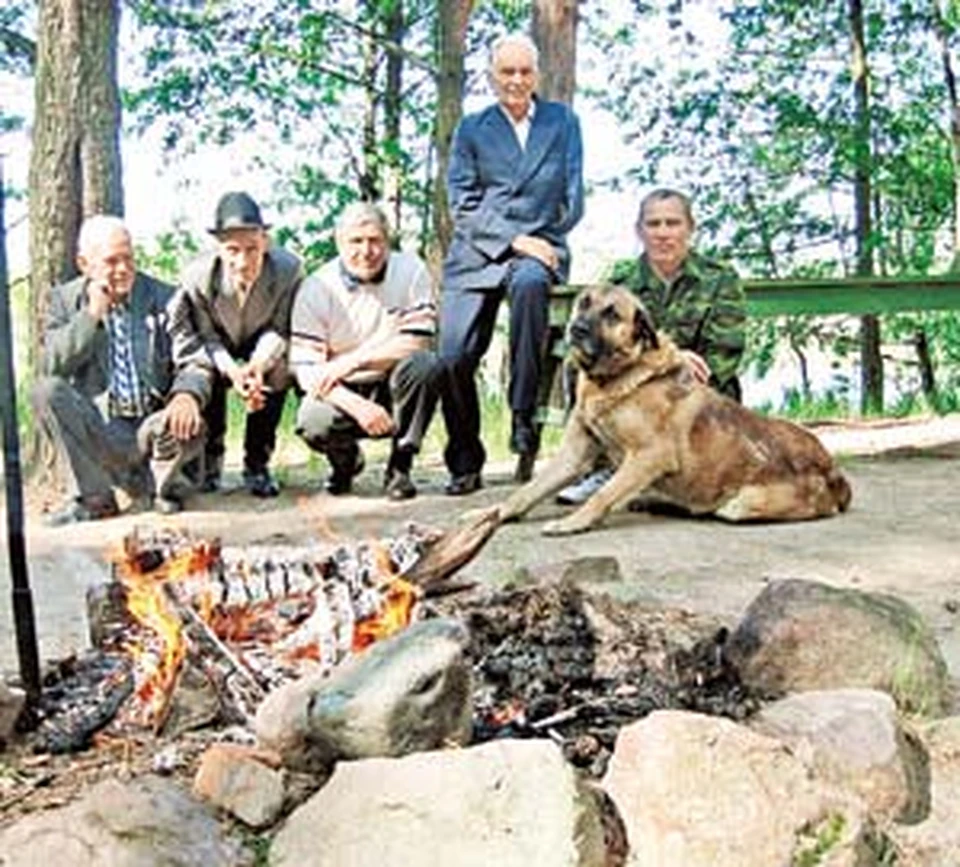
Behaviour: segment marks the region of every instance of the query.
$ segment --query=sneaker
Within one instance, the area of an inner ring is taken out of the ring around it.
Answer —
[[[47,526],[54,527],[75,523],[113,517],[119,514],[119,509],[115,499],[112,495],[105,498],[82,498],[74,500],[62,509],[46,516],[43,521]]]
[[[385,481],[384,488],[386,498],[396,501],[400,501],[414,498],[417,493],[416,487],[412,481],[408,472],[395,469],[388,471]]]
[[[352,469],[346,470],[341,466],[332,463],[332,472],[325,484],[325,490],[334,497],[350,493],[352,489],[352,483],[355,477],[361,473],[365,465],[363,452],[357,451],[355,462]]]
[[[254,496],[261,498],[269,498],[278,496],[279,492],[279,487],[266,468],[256,470],[245,469],[243,473],[243,479],[244,485],[249,493]]]
[[[555,502],[561,505],[578,505],[583,503],[599,490],[614,475],[614,469],[605,467],[587,474],[558,493],[555,498]]]

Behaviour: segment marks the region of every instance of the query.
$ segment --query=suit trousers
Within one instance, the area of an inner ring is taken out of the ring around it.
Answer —
[[[409,456],[418,452],[434,411],[437,398],[435,382],[437,371],[436,355],[423,349],[397,363],[386,378],[370,383],[347,384],[348,388],[376,402],[391,413],[394,423],[392,463],[398,453]],[[352,417],[326,401],[307,395],[300,401],[295,432],[314,450],[326,455],[332,467],[340,469],[349,474],[356,465],[359,453],[358,440],[369,436]]]
[[[481,419],[476,380],[477,369],[491,342],[499,306],[505,296],[509,297],[510,313],[509,354],[510,378],[508,389],[509,406],[514,414],[531,418],[536,411],[540,378],[544,363],[549,328],[548,311],[549,291],[555,278],[539,260],[524,257],[515,259],[500,286],[485,290],[445,291],[441,315],[439,362],[441,370],[440,392],[448,439],[444,457],[451,476],[480,472],[486,453],[480,437]]]
[[[286,385],[271,386],[272,390],[266,393],[264,407],[254,412],[247,412],[244,437],[244,469],[259,471],[267,468],[276,444],[276,434],[282,414],[287,392]],[[207,475],[219,475],[225,449],[225,436],[227,424],[227,393],[232,384],[227,377],[215,374],[210,399],[204,411],[204,417],[208,431],[205,466]]]
[[[41,377],[35,384],[32,395],[35,413],[45,434],[51,438],[66,474],[67,492],[70,498],[104,501],[112,497],[114,487],[121,487],[133,498],[154,494],[179,498],[183,496],[186,482],[181,473],[183,465],[201,455],[204,439],[202,435],[184,443],[178,441],[167,432],[162,410],[143,417],[105,417],[92,400],[61,377]]]

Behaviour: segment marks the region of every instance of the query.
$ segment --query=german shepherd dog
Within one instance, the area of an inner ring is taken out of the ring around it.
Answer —
[[[618,286],[589,287],[577,297],[567,331],[571,359],[578,369],[576,399],[558,452],[529,483],[522,487],[497,508],[499,521],[517,520],[537,504],[592,469],[597,456],[606,453],[617,466],[613,477],[575,512],[543,525],[546,535],[563,535],[586,531],[600,524],[610,511],[642,495],[652,495],[694,515],[710,514],[732,522],[802,520],[830,516],[848,509],[852,489],[825,448],[813,434],[791,422],[760,416],[695,379],[678,347],[664,333],[658,333],[646,309],[631,292]]]

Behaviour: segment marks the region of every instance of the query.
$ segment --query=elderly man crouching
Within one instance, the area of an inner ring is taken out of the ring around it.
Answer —
[[[179,511],[187,487],[179,471],[185,462],[203,453],[201,408],[209,397],[209,379],[196,351],[200,347],[172,338],[170,321],[178,319],[178,300],[171,287],[136,271],[130,234],[118,217],[99,215],[86,219],[79,233],[77,262],[81,277],[53,288],[47,308],[41,376],[34,385],[33,402],[41,428],[52,439],[66,471],[69,500],[63,508],[48,517],[47,523],[57,525],[112,516],[119,512],[113,488],[123,488],[133,499],[153,495],[155,509],[164,513]]]
[[[326,455],[331,468],[325,490],[334,495],[347,494],[365,462],[357,440],[364,437],[392,437],[392,449],[384,481],[385,494],[393,500],[409,499],[417,494],[409,472],[435,407],[435,357],[430,348],[436,329],[436,307],[433,281],[424,263],[413,253],[390,251],[390,231],[382,210],[365,202],[348,206],[339,220],[336,235],[338,256],[304,281],[295,299],[291,321],[291,369],[305,394],[297,415],[297,432],[313,449]]]

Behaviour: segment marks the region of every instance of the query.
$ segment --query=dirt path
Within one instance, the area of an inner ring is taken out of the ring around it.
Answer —
[[[568,539],[544,539],[538,531],[543,521],[561,510],[552,504],[539,508],[527,522],[502,528],[459,577],[487,583],[505,583],[523,566],[558,562],[584,555],[616,555],[624,580],[608,588],[614,593],[717,615],[732,623],[770,578],[799,577],[897,594],[917,607],[934,627],[955,678],[960,676],[960,422],[957,418],[902,429],[876,425],[821,433],[838,453],[886,453],[882,456],[842,458],[855,492],[852,510],[840,518],[811,523],[734,527],[711,521],[627,513],[615,515],[602,530]],[[387,503],[378,494],[379,475],[368,469],[353,496],[334,499],[321,492],[318,479],[295,482],[276,501],[254,501],[241,491],[196,499],[189,512],[168,520],[145,514],[56,530],[44,529],[34,517],[28,522],[27,541],[42,657],[49,660],[85,644],[84,592],[87,585],[103,578],[107,553],[132,527],[166,521],[237,543],[306,540],[326,528],[346,538],[383,537],[412,521],[442,527],[450,526],[463,509],[493,504],[509,491],[509,467],[492,467],[482,492],[458,501],[442,495],[444,475],[438,466],[419,470],[420,496],[406,504]],[[0,669],[16,669],[6,554],[0,571]]]

